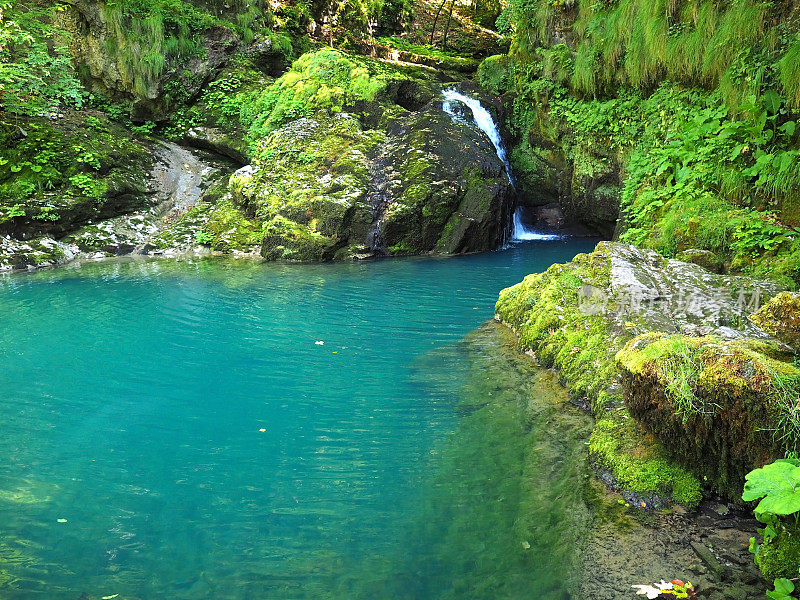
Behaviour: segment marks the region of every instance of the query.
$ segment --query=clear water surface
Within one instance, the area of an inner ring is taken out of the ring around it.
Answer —
[[[0,403],[3,417],[0,441],[0,597],[7,599],[91,599],[118,594],[118,599],[471,598],[562,598],[541,546],[547,539],[519,539],[520,514],[552,516],[553,493],[521,512],[520,474],[548,452],[555,454],[541,469],[562,478],[560,451],[549,436],[533,441],[525,415],[531,375],[511,357],[494,329],[467,335],[492,316],[498,290],[594,246],[594,239],[521,244],[503,251],[449,259],[411,259],[349,264],[285,265],[216,260],[101,263],[0,278]],[[529,455],[538,442],[548,447]]]

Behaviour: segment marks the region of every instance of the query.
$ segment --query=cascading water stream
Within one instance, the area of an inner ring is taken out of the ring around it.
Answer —
[[[507,158],[506,154],[498,128],[488,110],[484,108],[478,100],[465,95],[453,89],[443,90],[444,101],[442,110],[455,118],[459,118],[452,103],[459,102],[469,108],[472,114],[475,125],[487,135],[495,147],[498,156],[504,165],[510,182],[514,185],[511,165]],[[521,209],[517,207],[513,215],[511,237],[512,241],[553,240],[563,237],[559,235],[540,233],[527,228],[522,221]]]

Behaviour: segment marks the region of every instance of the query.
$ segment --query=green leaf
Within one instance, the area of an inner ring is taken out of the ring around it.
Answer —
[[[746,501],[751,501],[764,497],[755,509],[755,513],[769,513],[777,515],[789,515],[800,511],[800,466],[796,465],[797,460],[787,460],[783,459],[767,465],[760,469],[756,469],[747,474],[742,499]]]
[[[757,553],[760,546],[757,541],[755,537],[751,537],[749,541],[748,551],[753,554],[755,555]]]
[[[782,100],[779,94],[773,90],[769,89],[763,94],[764,105],[767,111],[771,114],[776,114],[780,108]]]
[[[779,128],[783,133],[789,137],[792,137],[794,134],[796,129],[796,125],[795,121],[788,121]]]
[[[794,584],[789,579],[783,578],[774,580],[775,591],[767,591],[767,596],[776,600],[791,599],[791,594],[795,588]]]
[[[793,165],[792,153],[785,151],[776,155],[775,159],[779,173],[784,173]]]

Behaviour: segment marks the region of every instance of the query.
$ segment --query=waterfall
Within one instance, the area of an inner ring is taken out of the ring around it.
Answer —
[[[443,92],[444,99],[443,110],[452,116],[457,116],[453,108],[453,101],[458,101],[465,105],[471,110],[475,124],[487,135],[494,145],[497,154],[505,166],[509,181],[513,184],[511,173],[511,166],[507,159],[499,131],[490,113],[481,104],[478,100],[464,95],[453,89],[448,89]]]
[[[527,228],[522,222],[519,208],[517,208],[514,213],[513,217],[512,234],[512,240],[519,241],[532,241],[536,240],[541,241],[548,241],[562,239],[563,235],[541,233]]]
[[[484,108],[478,100],[465,95],[454,89],[443,90],[444,103],[443,110],[454,118],[459,118],[454,108],[454,102],[459,102],[469,108],[472,113],[474,124],[488,136],[495,148],[497,155],[503,163],[510,183],[514,185],[511,165],[507,158],[506,154],[498,128],[488,110]],[[539,233],[526,227],[522,221],[521,209],[517,207],[513,215],[511,235],[512,241],[551,240],[561,239],[561,235]]]

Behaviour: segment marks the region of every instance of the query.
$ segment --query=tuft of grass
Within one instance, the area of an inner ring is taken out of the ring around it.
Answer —
[[[794,108],[800,108],[800,40],[797,40],[789,49],[779,62],[780,82],[787,101]]]

